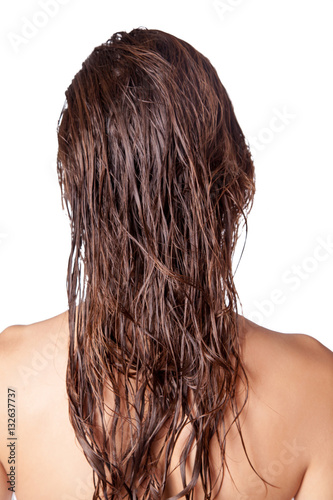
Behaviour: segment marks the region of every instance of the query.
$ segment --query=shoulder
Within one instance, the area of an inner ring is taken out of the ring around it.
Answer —
[[[49,361],[54,358],[59,351],[64,351],[68,344],[68,311],[48,319],[27,325],[15,325],[7,327],[0,335],[0,385],[11,380],[19,385],[25,386],[31,383],[34,378],[38,378],[38,375],[46,370],[50,365]]]
[[[16,381],[16,375],[24,361],[29,344],[29,340],[26,334],[26,329],[25,325],[14,325],[6,328],[0,335],[0,388],[7,384],[14,377]]]
[[[333,490],[333,478],[332,474],[333,466],[333,352],[316,339],[308,335],[298,335],[295,341],[300,359],[300,369],[297,375],[298,379],[297,386],[301,396],[299,414],[299,426],[308,450],[309,461],[299,490],[295,496],[296,500],[308,500],[319,497],[323,500],[331,500]]]
[[[312,436],[314,432],[311,428],[315,420],[319,422],[323,419],[332,419],[332,414],[328,412],[329,405],[333,406],[333,352],[315,338],[307,334],[283,333],[262,327],[246,319],[245,327],[241,331],[241,357],[250,385],[265,395],[267,402],[281,409],[288,417],[288,422],[291,427],[293,417],[295,427],[303,427]]]
[[[303,480],[296,497],[298,500],[308,500],[319,496],[324,500],[332,499],[333,483],[332,471],[333,467],[333,352],[312,336],[305,334],[289,334],[273,331],[249,322],[243,346],[245,369],[249,375],[249,381],[258,393],[264,396],[265,402],[278,413],[283,416],[282,421],[286,421],[285,432],[291,442],[301,443]]]
[[[261,373],[261,379],[265,368],[267,375],[271,373],[279,376],[282,381],[285,376],[293,377],[298,380],[301,375],[303,381],[308,378],[308,382],[313,385],[320,380],[324,381],[328,379],[332,381],[333,373],[333,352],[315,338],[309,335],[300,333],[283,333],[262,327],[246,319],[246,326],[242,338],[243,340],[241,344],[243,350],[245,362],[258,374]]]
[[[24,420],[26,411],[29,415],[39,411],[44,404],[48,404],[47,396],[51,386],[56,387],[57,381],[63,379],[67,360],[68,333],[66,312],[55,317],[28,325],[14,325],[6,328],[0,335],[0,422],[8,422],[8,390],[15,390],[17,411]],[[5,451],[4,444],[7,438],[7,425],[2,425],[0,431],[0,463]]]
[[[273,383],[277,392],[284,396],[294,390],[295,401],[299,406],[306,405],[308,409],[312,406],[318,411],[323,408],[322,404],[324,396],[333,400],[333,352],[312,336],[299,333],[283,333],[267,329],[250,322],[244,344],[244,359],[254,379],[259,383],[269,386]]]

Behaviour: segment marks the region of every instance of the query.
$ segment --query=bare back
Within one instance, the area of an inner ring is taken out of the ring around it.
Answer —
[[[252,469],[245,455],[238,431],[234,423],[226,439],[226,464],[224,481],[218,500],[248,500],[253,499],[290,500],[294,497],[303,500],[301,484],[316,449],[312,429],[314,422],[319,420],[319,412],[324,411],[321,393],[315,388],[323,375],[320,367],[333,361],[332,353],[311,337],[304,335],[284,334],[267,330],[241,317],[241,356],[249,381],[249,391],[248,400],[239,418],[244,441],[249,458],[256,471],[266,480],[279,488],[268,486],[266,496],[264,484]],[[1,476],[9,472],[7,438],[7,387],[14,387],[16,391],[17,434],[16,451],[16,500],[91,500],[94,491],[92,471],[77,441],[69,420],[65,379],[67,360],[68,335],[67,312],[50,319],[30,325],[10,327],[0,335],[0,392],[1,402],[0,461],[2,465]],[[169,478],[164,498],[174,495],[182,489],[179,468]],[[216,474],[220,467],[218,443],[214,438],[211,445],[212,463],[216,464]],[[183,440],[186,436],[186,430],[175,448],[171,470],[178,465]],[[241,408],[245,394],[244,385],[239,381],[238,395]],[[11,496],[2,482],[3,494],[0,488],[0,500],[9,500]],[[199,480],[195,492],[196,500],[203,499],[203,492]],[[231,412],[226,418],[226,429],[231,424],[233,419]]]

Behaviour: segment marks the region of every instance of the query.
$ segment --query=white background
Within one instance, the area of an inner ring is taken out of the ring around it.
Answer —
[[[66,88],[94,47],[104,42],[115,32],[143,26],[167,31],[187,41],[209,58],[215,67],[234,105],[236,115],[252,149],[256,168],[257,190],[253,209],[249,217],[249,233],[243,256],[235,277],[244,315],[257,323],[276,331],[310,334],[333,350],[332,313],[333,295],[332,152],[333,81],[332,66],[333,36],[332,32],[333,0],[230,0],[215,2],[209,0],[129,1],[125,2],[76,0],[17,0],[1,3],[1,138],[0,189],[0,331],[12,324],[28,324],[52,317],[67,309],[66,282],[67,261],[70,247],[70,233],[67,216],[63,213],[55,166],[57,145],[56,128]],[[242,237],[235,260],[235,268],[242,248]]]

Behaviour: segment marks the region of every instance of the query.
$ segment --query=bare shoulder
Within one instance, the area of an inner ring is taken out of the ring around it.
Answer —
[[[282,396],[286,396],[290,391],[294,390],[297,404],[301,406],[318,405],[324,396],[333,397],[333,352],[312,336],[299,333],[283,333],[265,328],[247,320],[243,344],[244,362],[250,374],[257,383],[261,383],[269,387],[273,384],[277,392],[282,389]]]
[[[18,499],[47,498],[92,498],[93,490],[92,470],[85,457],[77,441],[69,418],[66,385],[66,372],[68,357],[68,314],[66,312],[52,318],[27,325],[16,325],[8,328],[0,334],[0,498],[7,499],[7,485],[4,479],[9,472],[9,451],[7,444],[9,417],[7,392],[9,387],[15,391],[14,413],[11,406],[11,415],[14,421],[17,446],[13,444],[17,469],[17,477],[16,490]]]
[[[47,394],[47,387],[54,384],[58,375],[60,381],[63,376],[66,365],[67,345],[68,345],[67,312],[66,312],[49,319],[27,325],[15,325],[7,327],[0,335],[0,422],[7,421],[7,396],[9,388],[16,391],[17,399],[21,402],[20,406],[21,416],[25,408],[29,408],[30,413],[34,411],[36,405],[40,405],[47,400],[35,395]],[[0,434],[0,462],[4,451],[3,445],[6,440],[6,426],[1,425]]]
[[[315,338],[309,335],[300,333],[284,333],[268,329],[258,325],[244,318],[245,322],[245,326],[242,336],[242,347],[244,355],[244,360],[252,370],[261,370],[267,367],[267,374],[271,373],[280,375],[280,380],[284,379],[283,375],[294,376],[297,380],[301,375],[303,379],[307,377],[314,382],[319,381],[332,380],[333,374],[333,352]]]
[[[288,426],[294,425],[300,428],[303,424],[305,427],[311,423],[310,411],[312,418],[326,412],[325,405],[329,398],[333,399],[333,352],[312,336],[305,334],[284,333],[268,329],[258,325],[242,317],[242,326],[240,330],[241,350],[242,361],[251,386],[265,396],[267,401],[280,409],[288,418]]]
[[[24,382],[24,373],[28,376],[30,369],[30,374],[40,371],[46,360],[53,358],[55,353],[62,349],[66,348],[68,344],[68,311],[65,312],[46,320],[41,321],[26,325],[15,325],[7,327],[4,331],[0,333],[0,384],[11,378],[19,383],[20,379]]]
[[[333,482],[333,352],[312,336],[305,334],[288,334],[270,330],[259,326],[247,320],[243,345],[243,354],[245,368],[249,375],[250,382],[257,392],[264,395],[265,401],[283,417],[281,422],[286,421],[285,431],[291,441],[295,439],[297,443],[301,443],[303,461],[302,465],[303,477],[299,490],[295,494],[295,500],[310,500],[317,498],[328,500],[332,498]]]

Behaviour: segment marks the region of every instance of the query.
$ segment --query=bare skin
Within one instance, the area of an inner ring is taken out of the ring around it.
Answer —
[[[333,496],[333,352],[308,335],[278,333],[259,326],[240,316],[241,357],[250,383],[248,400],[239,420],[247,452],[253,466],[262,477],[280,489],[268,485],[266,496],[264,484],[253,471],[245,455],[237,429],[233,424],[226,440],[226,460],[230,473],[226,469],[222,488],[217,500],[292,500],[331,500]],[[29,325],[18,325],[7,328],[0,336],[0,500],[10,500],[6,475],[9,471],[7,439],[7,387],[14,387],[16,391],[16,493],[18,500],[91,500],[94,491],[92,471],[77,441],[69,420],[65,380],[68,340],[67,311],[53,318]],[[183,489],[178,468],[169,478],[165,498]],[[211,455],[219,471],[219,456],[218,443],[214,440],[211,447]],[[186,436],[186,429],[175,450],[172,467],[178,463],[183,440]],[[240,407],[245,399],[244,387],[240,381],[237,392]],[[195,492],[195,500],[204,499],[199,480]],[[233,421],[230,413],[227,417],[226,428]]]

